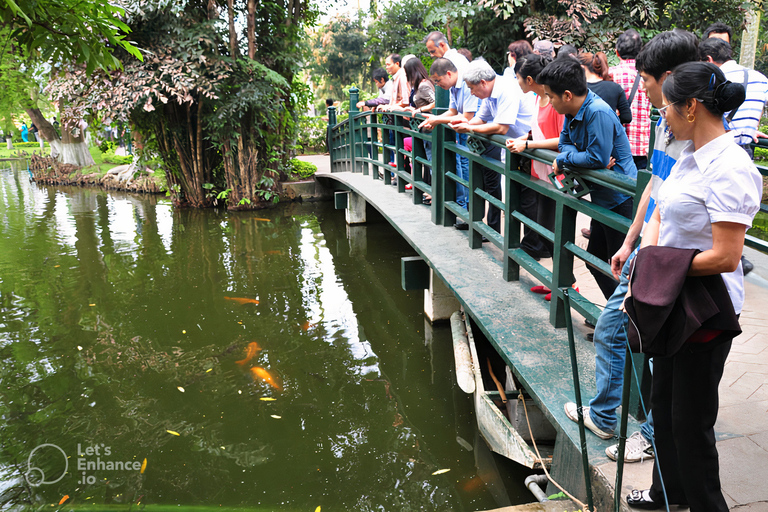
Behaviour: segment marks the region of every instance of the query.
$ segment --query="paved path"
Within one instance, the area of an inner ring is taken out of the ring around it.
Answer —
[[[722,487],[729,506],[732,510],[755,512],[768,512],[768,410],[768,256],[746,247],[745,254],[755,265],[755,270],[746,277],[746,299],[741,318],[743,333],[735,339],[727,361],[720,389],[720,410],[716,428],[721,468],[720,472]],[[633,488],[648,488],[651,481],[652,461],[625,465],[624,494]],[[582,294],[601,306],[605,301],[586,267],[581,262],[574,271]],[[330,172],[330,159],[326,154],[299,158],[317,164],[319,172]],[[615,463],[594,461],[598,463],[597,470],[611,482],[615,479]],[[588,441],[592,452],[597,444],[604,446],[596,437],[589,434]],[[581,217],[577,226],[577,233],[588,224],[588,218]],[[577,244],[586,246],[586,239],[578,236]],[[523,283],[534,280],[529,276],[521,276]],[[582,333],[587,331],[580,326]]]

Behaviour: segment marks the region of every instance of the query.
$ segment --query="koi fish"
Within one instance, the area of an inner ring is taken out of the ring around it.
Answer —
[[[250,370],[255,379],[260,379],[267,383],[276,389],[281,390],[280,386],[276,383],[275,379],[269,371],[261,367],[254,367],[250,369]]]
[[[140,470],[140,474],[142,474],[145,472],[147,465],[147,460],[148,459],[144,458]]]
[[[310,329],[315,327],[317,325],[315,324],[308,321],[307,321],[302,324],[301,329],[306,332],[307,331]]]
[[[166,432],[175,436],[180,436],[180,434],[178,432],[170,430],[166,430]]]
[[[61,505],[63,504],[70,498],[69,495],[66,495],[62,497],[58,504]]]
[[[271,220],[270,219],[262,218],[253,218],[254,221],[271,222]]]
[[[246,357],[241,360],[235,362],[239,365],[244,365],[250,361],[255,356],[258,351],[262,350],[257,342],[250,342],[247,347],[246,352]]]
[[[259,300],[249,298],[235,297],[231,297],[225,296],[224,299],[236,302],[239,304],[243,305],[248,304],[254,304],[258,305],[259,304]]]
[[[450,471],[450,469],[448,468],[443,468],[445,469],[440,469],[432,473],[432,475],[438,475],[446,473]]]

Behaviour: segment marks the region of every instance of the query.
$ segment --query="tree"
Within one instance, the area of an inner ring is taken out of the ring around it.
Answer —
[[[159,156],[163,162],[173,197],[178,203],[196,207],[210,206],[224,199],[230,208],[260,205],[277,197],[277,179],[286,165],[295,135],[295,105],[303,96],[292,82],[301,56],[298,43],[305,23],[313,20],[315,13],[304,0],[229,1],[222,5],[210,0],[189,0],[185,2],[141,1],[126,6],[126,20],[135,39],[148,57],[141,63],[123,55],[126,69],[89,75],[86,68],[69,74],[50,88],[55,97],[71,101],[68,110],[72,116],[89,115],[98,118],[105,116],[131,125],[133,133],[139,136],[146,156]],[[237,33],[235,20],[245,17],[245,34]]]
[[[370,51],[365,47],[368,39],[363,22],[363,12],[359,10],[356,17],[341,15],[331,19],[328,24],[320,28],[312,38],[312,62],[308,67],[311,73],[312,81],[319,86],[318,91],[321,95],[338,98],[342,97],[344,86],[355,84],[360,87],[367,85],[370,79],[368,75],[368,65],[371,59]]]

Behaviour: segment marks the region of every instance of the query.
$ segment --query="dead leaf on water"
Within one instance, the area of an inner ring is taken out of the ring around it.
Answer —
[[[438,475],[446,473],[450,471],[450,469],[449,468],[445,468],[436,471],[431,474],[434,475]]]

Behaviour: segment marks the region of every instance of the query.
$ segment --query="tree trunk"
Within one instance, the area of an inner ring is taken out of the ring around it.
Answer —
[[[75,165],[81,167],[96,165],[89,151],[88,145],[85,141],[85,130],[79,129],[75,126],[69,126],[62,124],[62,135],[60,153],[58,159],[60,163]],[[78,134],[76,137],[72,132],[78,129]]]
[[[232,58],[236,58],[239,54],[238,49],[238,43],[237,34],[235,26],[234,0],[227,0],[228,10],[229,29],[230,47],[230,53]]]
[[[255,20],[256,0],[247,0],[247,7],[248,11],[247,18],[248,52],[248,57],[251,59],[255,59],[256,48],[255,37]]]

